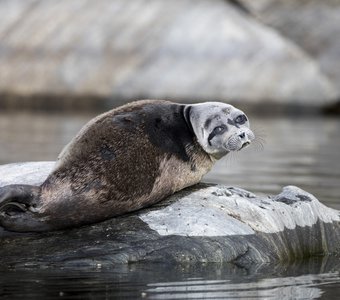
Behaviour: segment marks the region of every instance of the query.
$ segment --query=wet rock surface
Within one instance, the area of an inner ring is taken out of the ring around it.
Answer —
[[[0,269],[47,267],[111,267],[115,265],[142,262],[178,263],[197,262],[232,262],[239,266],[246,267],[267,262],[290,261],[314,255],[320,255],[340,252],[340,239],[339,212],[323,205],[312,195],[296,187],[285,187],[279,195],[272,197],[255,195],[242,189],[217,185],[209,185],[202,183],[178,193],[149,208],[89,226],[56,232],[23,234],[11,233],[0,229]],[[40,183],[53,166],[53,162],[38,162],[0,166],[0,186],[10,183]]]

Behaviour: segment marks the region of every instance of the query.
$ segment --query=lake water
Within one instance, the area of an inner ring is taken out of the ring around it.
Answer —
[[[178,266],[146,265],[115,266],[110,270],[33,270],[0,272],[0,299],[35,299],[39,298],[50,299],[58,298],[89,299],[136,298],[159,299],[218,299],[318,299],[337,299],[340,294],[340,280],[339,273],[340,259],[332,257],[316,258],[291,265],[281,265],[259,266],[251,270],[240,269],[231,265],[182,265]],[[228,156],[217,163],[213,170],[205,177],[204,181],[242,187],[257,193],[278,194],[284,185],[296,185],[314,194],[320,201],[333,208],[340,209],[340,120],[336,118],[326,118],[318,116],[302,117],[301,116],[268,118],[252,116],[251,122],[256,134],[259,138],[254,144],[238,153]],[[0,114],[0,164],[22,161],[54,160],[62,148],[93,115],[54,115],[19,113]]]
[[[231,265],[207,264],[184,265],[178,266],[166,266],[154,264],[142,265],[117,266],[112,270],[29,270],[17,272],[0,272],[0,299],[144,299],[275,299],[279,300],[298,299],[339,299],[340,282],[339,271],[339,261],[334,258],[314,259],[286,266],[282,265],[267,265],[251,270],[241,269]]]

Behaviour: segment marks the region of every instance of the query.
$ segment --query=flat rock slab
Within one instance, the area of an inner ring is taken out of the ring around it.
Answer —
[[[340,212],[324,206],[312,195],[296,187],[290,186],[284,188],[280,194],[272,197],[255,195],[239,188],[205,184],[201,183],[178,193],[149,208],[130,214],[115,218],[90,226],[48,233],[14,234],[0,229],[0,269],[38,267],[110,267],[114,265],[141,262],[181,263],[188,262],[232,262],[243,267],[268,262],[289,261],[313,255],[321,255],[340,252]],[[0,166],[0,186],[12,183],[40,184],[53,167],[54,162],[36,162]]]

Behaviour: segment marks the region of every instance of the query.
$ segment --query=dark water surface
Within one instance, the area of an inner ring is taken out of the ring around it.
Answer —
[[[110,270],[32,270],[0,272],[0,299],[143,299],[279,299],[338,299],[340,289],[339,260],[334,258],[314,258],[300,263],[287,265],[266,265],[248,270],[239,268],[229,264],[204,264],[168,266],[153,264],[143,265],[137,264],[117,266]]]
[[[329,257],[321,259],[314,259],[285,266],[280,265],[260,266],[250,270],[240,269],[234,266],[213,264],[169,266],[155,264],[143,265],[115,266],[110,270],[34,270],[0,272],[0,299],[71,299],[117,299],[121,298],[176,299],[300,299],[339,299],[340,291],[339,258]],[[259,193],[276,194],[286,185],[296,185],[314,194],[320,201],[333,208],[340,209],[340,119],[314,116],[305,118],[296,116],[271,118],[251,117],[252,126],[260,139],[248,148],[240,152],[222,159],[206,177],[205,181],[237,186]],[[22,161],[31,161],[54,160],[63,147],[92,116],[88,115],[54,115],[15,113],[0,114],[0,164]]]

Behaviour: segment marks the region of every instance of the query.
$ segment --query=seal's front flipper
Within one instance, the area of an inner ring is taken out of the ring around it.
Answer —
[[[28,185],[8,185],[0,188],[0,225],[4,227],[6,230],[23,232],[32,231],[42,231],[46,230],[42,224],[40,218],[36,212],[40,197],[40,187]]]

